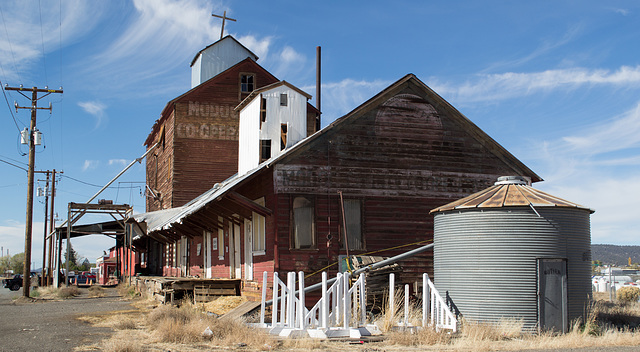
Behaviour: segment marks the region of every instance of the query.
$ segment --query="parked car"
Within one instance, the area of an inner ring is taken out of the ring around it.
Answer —
[[[74,283],[78,285],[84,285],[95,284],[96,282],[96,276],[88,272],[83,272],[81,273],[75,277]]]
[[[12,277],[14,278],[4,279],[3,282],[3,287],[8,288],[12,291],[17,291],[22,287],[23,283],[23,279],[21,274],[17,274]]]

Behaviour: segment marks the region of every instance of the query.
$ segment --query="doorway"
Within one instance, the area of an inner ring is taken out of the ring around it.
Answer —
[[[540,329],[544,331],[555,331],[564,333],[568,331],[568,314],[567,277],[567,260],[563,258],[552,259],[546,258],[539,258],[537,261],[538,277],[538,309]]]

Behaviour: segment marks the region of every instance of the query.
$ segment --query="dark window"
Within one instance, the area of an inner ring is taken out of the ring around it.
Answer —
[[[271,156],[271,140],[262,140],[260,141],[261,145],[260,162],[261,163],[266,160],[268,160]]]
[[[262,122],[266,122],[266,98],[261,98],[261,105],[260,109],[261,123],[262,125]]]
[[[300,249],[307,249],[315,247],[315,230],[314,207],[313,200],[302,196],[294,197],[292,208],[293,248]]]
[[[361,200],[354,200],[344,199],[344,224],[346,224],[347,238],[349,250],[360,250],[364,249],[362,231]],[[344,240],[344,228],[341,240],[343,249],[345,247]]]
[[[241,92],[244,93],[249,93],[253,91],[255,83],[255,79],[253,74],[241,74]]]
[[[288,104],[288,98],[286,93],[281,93],[280,96],[280,105],[283,106],[287,106]]]
[[[281,124],[281,141],[280,150],[284,150],[287,146],[287,133],[288,127],[286,123],[282,123],[284,124]]]

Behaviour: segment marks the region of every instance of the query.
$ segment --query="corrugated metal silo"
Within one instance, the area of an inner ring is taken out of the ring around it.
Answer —
[[[465,198],[432,210],[434,214],[434,278],[437,289],[442,293],[448,292],[452,302],[465,318],[474,321],[496,323],[505,318],[525,321],[525,329],[541,328],[567,331],[569,322],[584,315],[591,293],[590,215],[593,210],[534,189],[524,177],[500,177],[494,186]]]

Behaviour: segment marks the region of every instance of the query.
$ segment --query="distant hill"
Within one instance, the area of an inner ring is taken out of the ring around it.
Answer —
[[[631,257],[632,263],[640,263],[640,246],[627,246],[603,244],[591,244],[592,260],[598,260],[602,262],[602,264],[613,264],[619,266],[628,265],[628,258]]]

